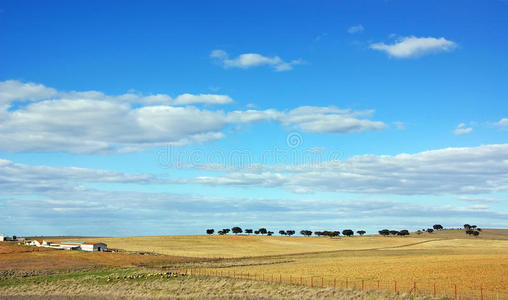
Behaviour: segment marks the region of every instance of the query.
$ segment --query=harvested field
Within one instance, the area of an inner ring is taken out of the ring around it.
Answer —
[[[177,265],[185,263],[202,261],[202,259],[194,258],[171,256],[157,256],[133,254],[121,253],[93,252],[59,250],[47,248],[40,248],[32,246],[21,246],[14,243],[0,242],[0,270],[46,270],[69,269],[82,268],[94,266],[112,266],[116,267],[127,266],[151,266],[156,267],[168,265]]]
[[[215,235],[211,236],[197,235],[199,236],[159,236],[137,237],[104,238],[100,240],[107,243],[109,248],[116,248],[131,251],[147,251],[170,255],[215,258],[231,258],[265,256],[295,254],[344,250],[375,249],[385,247],[393,247],[409,245],[427,240],[432,240],[432,236],[426,239],[407,237],[393,239],[373,236],[346,238],[295,237],[230,235],[222,236]]]
[[[299,292],[314,298],[346,297],[368,297],[363,294],[343,296],[342,288],[371,289],[377,290],[378,283],[381,290],[407,293],[416,291],[419,295],[432,295],[435,282],[438,296],[453,296],[457,286],[457,296],[463,299],[476,299],[482,287],[485,299],[508,298],[508,240],[504,238],[507,231],[499,230],[495,231],[485,230],[485,236],[478,238],[465,236],[463,231],[453,230],[411,237],[391,237],[371,236],[335,239],[324,238],[243,236],[181,236],[114,238],[101,238],[108,246],[127,250],[165,253],[173,255],[146,255],[122,253],[92,253],[77,251],[67,251],[18,246],[8,243],[0,244],[0,270],[40,270],[28,276],[47,279],[65,269],[70,273],[89,268],[110,270],[121,267],[131,267],[130,272],[139,272],[147,267],[168,270],[190,271],[194,276],[169,282],[137,281],[130,288],[124,287],[125,283],[113,281],[104,283],[104,292],[112,298],[125,296],[111,287],[132,289],[130,296],[136,297],[138,287],[154,291],[151,296],[157,297],[169,295],[160,291],[165,289],[175,295],[198,298],[205,297],[196,286],[204,285],[202,291],[219,298],[244,297],[259,298],[262,294],[267,298],[292,298]],[[48,283],[48,289],[65,296],[67,290],[76,289],[89,283],[69,280],[67,286]],[[22,276],[15,272],[4,277],[11,281]],[[238,287],[239,278],[255,280]],[[186,288],[175,285],[178,280],[186,280]],[[294,285],[300,281],[307,286],[312,284],[314,288]],[[241,287],[247,290],[245,294],[239,295]],[[26,291],[34,291],[28,282]],[[52,271],[43,276],[43,269]],[[208,284],[220,286],[219,291]],[[182,257],[182,253],[196,257]],[[379,299],[377,294],[369,296]],[[322,285],[326,288],[315,290]],[[338,290],[331,289],[335,284]],[[93,296],[95,289],[90,289]],[[277,282],[268,283],[261,280]],[[283,284],[278,288],[279,281]],[[213,259],[220,256],[225,258]]]

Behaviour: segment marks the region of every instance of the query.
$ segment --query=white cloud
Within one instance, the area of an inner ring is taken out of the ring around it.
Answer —
[[[466,127],[466,124],[464,123],[460,123],[457,127],[453,132],[456,135],[463,135],[471,133],[473,130],[474,129],[470,127]]]
[[[216,104],[221,105],[233,103],[233,99],[226,95],[203,94],[198,95],[186,94],[182,94],[177,97],[173,102],[174,105],[186,105],[202,103],[211,105]]]
[[[469,202],[488,203],[498,203],[502,201],[494,198],[484,197],[478,197],[464,196],[460,196],[456,198],[462,201]]]
[[[434,53],[451,51],[457,47],[457,44],[442,37],[441,38],[427,37],[420,37],[410,36],[408,37],[404,37],[398,40],[394,44],[376,43],[370,45],[371,49],[385,52],[391,56],[398,58],[412,58]]]
[[[241,168],[217,170],[214,165],[210,168],[226,173],[220,176],[203,176],[195,178],[190,182],[217,185],[279,187],[295,192],[314,192],[318,191],[364,193],[405,194],[471,194],[490,193],[508,190],[508,143],[499,145],[490,145],[468,148],[450,148],[429,151],[412,154],[401,154],[393,156],[383,155],[363,155],[355,156],[343,162],[337,161],[325,161],[321,163],[316,163],[289,165],[252,165]]]
[[[364,31],[364,29],[363,25],[359,24],[359,25],[352,26],[348,28],[348,33],[350,34],[354,34],[359,33]]]
[[[64,151],[76,153],[141,151],[149,147],[161,145],[181,145],[206,142],[225,138],[223,130],[231,124],[271,121],[299,128],[303,131],[313,132],[345,133],[384,129],[385,123],[361,118],[370,116],[374,111],[357,111],[343,110],[333,107],[317,107],[305,106],[288,111],[268,110],[240,110],[229,112],[197,108],[186,104],[226,104],[234,101],[226,95],[199,95],[183,94],[174,99],[165,94],[159,94],[146,96],[132,93],[114,96],[110,96],[97,91],[73,92],[52,92],[55,96],[49,99],[45,99],[48,89],[43,86],[38,86],[41,93],[16,92],[21,96],[14,97],[9,89],[2,90],[3,95],[7,95],[6,99],[44,99],[10,110],[5,106],[0,108],[0,151]],[[36,85],[32,84],[26,85],[18,84],[19,87]]]
[[[5,192],[14,193],[23,193],[44,192],[56,190],[75,190],[82,182],[119,183],[135,183],[139,184],[160,183],[161,180],[152,175],[146,174],[131,174],[102,170],[98,170],[73,167],[63,167],[37,166],[15,163],[8,160],[0,159],[0,190]]]
[[[360,132],[368,130],[382,130],[386,128],[386,124],[382,122],[365,119],[359,119],[360,116],[370,116],[373,112],[372,110],[364,111],[353,111],[346,109],[341,109],[332,106],[328,107],[302,106],[286,112],[282,112],[271,109],[262,111],[260,110],[235,111],[227,114],[231,121],[239,123],[248,122],[254,122],[263,120],[276,121],[281,122],[282,124],[294,126],[299,129],[305,132],[334,133],[345,133]]]
[[[46,98],[53,96],[57,94],[56,90],[52,88],[48,88],[41,84],[29,83],[25,83],[15,80],[8,80],[6,81],[0,82],[0,105],[4,105],[16,100],[23,101],[29,100],[31,101],[38,100]]]
[[[334,227],[338,216],[349,226],[369,226],[376,231],[387,225],[409,224],[421,229],[422,224],[431,224],[437,219],[446,219],[447,224],[463,224],[463,219],[486,226],[499,222],[506,225],[507,213],[491,209],[483,203],[491,202],[468,196],[459,196],[460,200],[481,203],[463,207],[440,204],[418,202],[418,197],[407,197],[402,201],[384,200],[382,195],[375,196],[363,195],[354,196],[332,195],[325,199],[312,199],[309,195],[306,199],[234,198],[226,198],[207,195],[160,192],[155,193],[147,192],[153,184],[165,183],[170,181],[152,174],[129,174],[111,171],[66,167],[33,166],[0,159],[0,205],[5,218],[0,218],[0,227],[7,228],[12,232],[23,235],[52,233],[61,234],[63,230],[70,234],[105,235],[132,235],[149,231],[155,234],[163,234],[157,230],[171,228],[172,233],[183,233],[196,234],[206,226],[217,227],[227,224],[237,224],[286,228],[295,226],[314,230]],[[351,176],[345,176],[336,181],[330,179],[330,189],[334,189],[333,185],[345,180],[346,184],[360,190],[370,186],[378,189],[380,184],[373,174],[380,176],[395,176],[394,172],[402,167],[401,173],[417,173],[420,178],[438,176],[434,181],[425,183],[429,186],[438,183],[441,187],[458,185],[453,181],[468,178],[471,174],[460,175],[461,170],[457,168],[458,161],[466,161],[462,152],[476,153],[467,157],[479,162],[462,168],[472,167],[478,175],[479,187],[489,176],[493,177],[502,167],[493,170],[492,166],[506,158],[506,145],[491,145],[477,148],[446,149],[435,151],[451,153],[420,153],[402,163],[386,160],[383,164],[364,162],[354,174],[359,177],[369,175],[363,181],[351,182]],[[275,170],[282,171],[284,166],[264,166],[260,174],[248,174],[243,178],[224,180],[223,184],[248,186],[246,180],[250,180],[250,186],[283,186],[287,180],[287,174],[270,174]],[[315,175],[306,172],[304,168],[292,172],[290,176],[297,177],[296,181],[305,182],[303,176],[308,176],[309,182],[302,188],[308,188],[328,175],[327,169],[334,168],[330,165],[315,170]],[[117,191],[90,188],[85,183],[139,184],[142,191]],[[444,162],[455,160],[453,168],[457,169],[451,173]],[[75,220],[63,229],[61,224],[70,218]],[[489,159],[485,168],[490,175],[478,168]],[[321,171],[326,172],[322,178],[313,178]],[[506,178],[506,164],[504,173],[498,173],[501,179]],[[178,215],[180,218],[167,218],[168,215]],[[425,188],[418,193],[430,192]],[[104,227],[104,220],[108,220],[108,226]],[[433,174],[428,172],[437,167]],[[486,222],[476,222],[482,218]],[[418,219],[414,224],[410,220]],[[388,191],[394,186],[387,186]]]
[[[213,50],[210,55],[210,57],[217,60],[226,68],[240,68],[245,69],[255,67],[264,66],[268,66],[272,67],[276,71],[284,71],[291,70],[294,65],[302,64],[304,60],[298,59],[287,62],[283,60],[278,56],[270,57],[264,56],[260,54],[254,53],[248,53],[242,54],[233,59],[229,58],[228,53],[222,50]]]
[[[508,127],[508,118],[502,118],[501,120],[494,124],[498,125],[496,126],[504,127]]]

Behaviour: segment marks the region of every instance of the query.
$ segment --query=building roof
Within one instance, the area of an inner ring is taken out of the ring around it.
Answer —
[[[91,245],[102,244],[106,244],[102,242],[86,242],[82,244],[87,245]]]

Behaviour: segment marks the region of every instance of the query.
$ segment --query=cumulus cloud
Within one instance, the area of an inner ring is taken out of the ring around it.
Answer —
[[[448,52],[454,50],[458,45],[454,42],[446,39],[442,37],[441,38],[427,37],[420,37],[410,36],[401,38],[392,44],[378,43],[374,43],[370,45],[371,49],[385,52],[389,55],[398,58],[414,58],[433,53],[444,52]]]
[[[54,96],[58,93],[55,89],[46,87],[41,84],[29,83],[25,83],[15,80],[8,80],[6,81],[0,82],[0,105],[5,104],[9,104],[10,102],[15,100],[24,101],[30,100],[31,101],[38,100]]]
[[[36,86],[41,94],[16,91],[16,97],[6,89],[2,90],[3,95],[7,95],[5,99],[18,100],[42,99],[14,109],[0,108],[0,151],[64,151],[78,153],[140,151],[149,147],[164,145],[182,145],[215,141],[225,137],[223,130],[231,124],[272,121],[285,125],[294,126],[308,132],[348,133],[384,129],[384,123],[363,118],[371,115],[373,111],[361,111],[357,112],[330,107],[300,107],[290,111],[266,110],[239,110],[229,112],[199,108],[187,104],[227,104],[233,101],[230,97],[223,95],[199,95],[183,94],[174,99],[162,94],[145,96],[131,93],[117,96],[110,96],[97,91],[73,92],[50,92],[57,95],[46,100],[49,88],[33,84],[18,84],[20,88]]]
[[[464,123],[460,123],[457,127],[453,132],[456,135],[463,135],[471,133],[473,130],[474,129],[470,127],[466,127],[466,124]]]
[[[327,107],[303,106],[284,112],[272,109],[266,110],[257,110],[235,111],[227,114],[231,121],[239,123],[266,120],[277,121],[283,124],[293,126],[305,132],[334,133],[345,133],[360,132],[368,130],[384,130],[387,126],[385,123],[366,119],[361,119],[358,117],[367,117],[373,114],[373,110],[361,111],[352,111],[348,109],[341,109],[333,106]]]
[[[117,183],[135,183],[139,184],[158,183],[162,181],[151,174],[130,174],[111,171],[90,169],[73,167],[56,167],[20,164],[8,160],[0,159],[0,190],[9,193],[27,193],[29,194],[38,192],[63,191],[76,190],[84,182]]]
[[[359,25],[352,26],[348,28],[348,33],[350,34],[354,34],[359,33],[364,31],[364,29],[363,25],[359,24]]]
[[[502,144],[465,148],[450,148],[429,151],[412,154],[400,154],[392,156],[384,155],[358,155],[344,161],[325,161],[321,163],[315,163],[291,165],[252,165],[241,168],[223,170],[225,174],[214,176],[202,176],[194,178],[190,182],[213,185],[250,186],[277,187],[300,193],[307,193],[320,191],[362,193],[403,194],[407,195],[428,194],[470,194],[491,193],[508,190],[508,144]]]
[[[268,66],[272,67],[276,71],[287,71],[292,69],[294,65],[302,64],[303,60],[299,59],[293,60],[288,62],[283,60],[278,56],[270,57],[255,53],[248,53],[242,54],[234,58],[229,58],[229,54],[222,50],[213,50],[210,55],[211,58],[216,60],[222,64],[224,68],[238,68],[245,69],[255,67],[264,66]]]

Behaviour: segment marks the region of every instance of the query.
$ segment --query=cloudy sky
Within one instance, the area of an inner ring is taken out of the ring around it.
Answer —
[[[188,1],[181,3],[154,1],[127,4],[123,1],[1,1],[0,10],[0,233],[23,235],[131,235],[198,234],[209,228],[230,227],[308,230],[364,229],[371,233],[383,228],[416,230],[437,223],[453,228],[469,222],[484,227],[508,228],[508,35],[508,2],[504,1],[331,1],[322,3],[286,1],[222,2]]]

